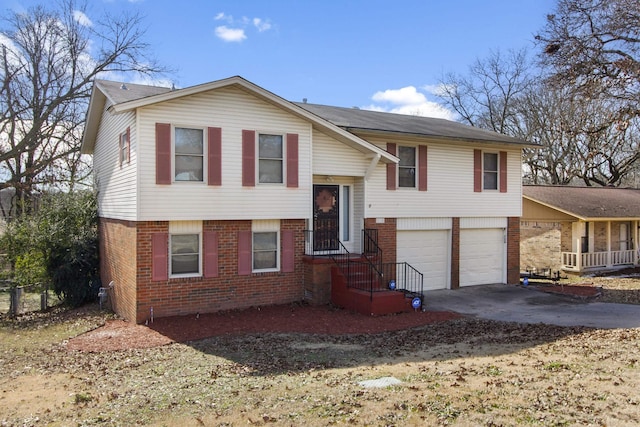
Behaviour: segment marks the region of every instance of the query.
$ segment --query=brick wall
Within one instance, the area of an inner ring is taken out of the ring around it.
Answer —
[[[252,274],[243,276],[237,276],[237,231],[251,231],[251,221],[203,221],[203,231],[217,231],[219,240],[218,253],[219,276],[214,278],[195,277],[191,278],[171,278],[165,281],[151,281],[151,244],[152,234],[158,232],[168,233],[168,222],[141,222],[137,224],[138,234],[138,267],[137,274],[138,304],[135,319],[138,323],[148,319],[152,306],[155,317],[202,313],[264,305],[280,304],[303,300],[303,261],[305,220],[281,220],[281,230],[295,230],[295,267],[292,273],[273,272]]]
[[[520,231],[520,217],[509,217],[507,225],[507,284],[518,284],[520,279],[520,240],[521,236]]]
[[[461,218],[457,217],[452,218],[451,241],[451,283],[450,285],[451,289],[459,289],[460,285],[460,219]]]
[[[366,218],[364,221],[365,228],[378,230],[378,242],[383,254],[383,262],[388,263],[393,263],[397,262],[397,235],[396,218],[385,218],[383,222],[379,222],[374,218]]]
[[[109,289],[109,303],[114,311],[126,319],[136,319],[136,226],[134,222],[122,221],[105,218],[99,218],[99,225],[100,273],[102,286],[107,287],[110,282],[114,282],[113,288]]]

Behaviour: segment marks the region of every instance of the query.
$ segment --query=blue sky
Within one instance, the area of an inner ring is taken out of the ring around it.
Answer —
[[[487,57],[493,49],[502,51],[529,47],[534,54],[533,35],[544,26],[546,14],[553,11],[556,0],[322,0],[213,0],[209,1],[131,0],[89,0],[87,13],[89,20],[96,20],[103,9],[116,14],[125,9],[138,11],[145,16],[147,39],[153,46],[153,54],[164,64],[176,70],[169,78],[178,87],[185,87],[232,76],[239,75],[289,100],[300,101],[305,97],[312,103],[447,116],[433,104],[436,99],[430,90],[448,72],[464,73],[477,58]],[[0,9],[21,9],[37,2],[29,0],[0,0]]]

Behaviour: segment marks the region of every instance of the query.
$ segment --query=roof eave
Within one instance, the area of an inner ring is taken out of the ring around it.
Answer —
[[[81,145],[81,154],[93,154],[94,146],[103,109],[107,98],[104,92],[98,86],[94,85],[91,96],[85,120],[85,125]]]
[[[532,143],[522,140],[521,142],[515,141],[503,141],[462,137],[456,137],[437,135],[415,133],[383,130],[366,128],[350,127],[342,127],[350,132],[374,135],[390,136],[389,135],[409,138],[437,140],[444,141],[452,141],[462,143],[469,143],[474,144],[479,143],[506,146],[515,146],[523,148],[541,148],[541,144]]]

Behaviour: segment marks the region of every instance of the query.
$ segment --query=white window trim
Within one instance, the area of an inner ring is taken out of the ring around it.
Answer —
[[[119,148],[118,152],[119,162],[119,166],[122,167],[126,164],[130,164],[130,142],[127,136],[128,132],[126,131],[119,133],[119,142],[118,146]],[[123,141],[127,140],[126,149],[129,153],[124,153],[123,146]]]
[[[500,187],[500,153],[491,151],[482,151],[482,191],[495,192],[499,191]],[[485,188],[485,157],[484,159],[485,154],[492,154],[496,155],[496,167],[497,165],[496,174],[496,188]]]
[[[168,265],[170,278],[202,277],[203,267],[203,244],[202,221],[170,221],[169,226]],[[171,238],[176,235],[198,235],[198,242],[199,246],[198,251],[198,272],[191,273],[175,274],[172,273],[172,245]]]
[[[287,148],[286,133],[275,131],[263,131],[257,130],[255,138],[255,179],[256,185],[263,186],[286,186],[287,168]],[[260,160],[260,134],[279,136],[282,138],[282,182],[278,183],[266,183],[260,182],[260,170],[259,166]]]
[[[419,171],[418,164],[419,161],[418,156],[418,149],[416,146],[404,145],[398,145],[397,148],[398,158],[399,156],[401,147],[410,148],[414,148],[414,167],[413,165],[414,173],[414,185],[410,187],[406,186],[400,186],[400,169],[405,167],[401,167],[399,162],[396,169],[396,188],[399,190],[409,190],[407,191],[417,190],[418,186],[418,175]]]
[[[205,126],[192,125],[172,124],[171,127],[171,159],[172,179],[172,183],[180,185],[206,185],[208,177],[208,128]],[[175,146],[175,128],[192,129],[202,130],[203,134],[203,177],[202,181],[176,180],[175,175],[175,161],[176,157]]]
[[[280,220],[253,220],[252,223],[251,246],[251,264],[253,273],[279,272],[281,269],[281,253]],[[276,268],[258,269],[254,269],[254,233],[272,233],[276,233]]]
[[[339,220],[339,229],[341,234],[347,225],[349,232],[348,239],[344,240],[344,235],[340,234],[340,240],[344,243],[350,243],[353,241],[354,237],[353,218],[354,198],[353,190],[354,186],[350,184],[341,184],[339,187],[339,212],[340,217]],[[343,207],[347,204],[344,199],[344,188],[349,187],[348,213]]]

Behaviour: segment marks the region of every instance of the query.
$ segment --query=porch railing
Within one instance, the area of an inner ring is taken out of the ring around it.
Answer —
[[[375,292],[394,290],[401,291],[408,295],[422,298],[424,278],[422,273],[406,262],[388,263],[383,263],[380,249],[377,243],[368,248],[375,252],[379,258],[374,262],[368,257],[353,257],[341,242],[337,240],[339,248],[320,251],[313,249],[317,247],[314,243],[314,231],[305,229],[305,254],[315,256],[328,256],[337,264],[345,278],[348,287],[365,291],[370,293],[372,299]]]
[[[367,258],[371,263],[377,266],[379,271],[381,270],[382,262],[383,258],[382,254],[382,250],[378,244],[378,229],[363,229],[362,231],[363,239],[362,243],[363,247],[363,256]]]
[[[581,271],[587,269],[613,267],[623,265],[632,265],[636,262],[634,250],[622,250],[620,251],[588,252],[587,253],[567,252],[562,252],[562,265],[564,269],[577,271]]]

